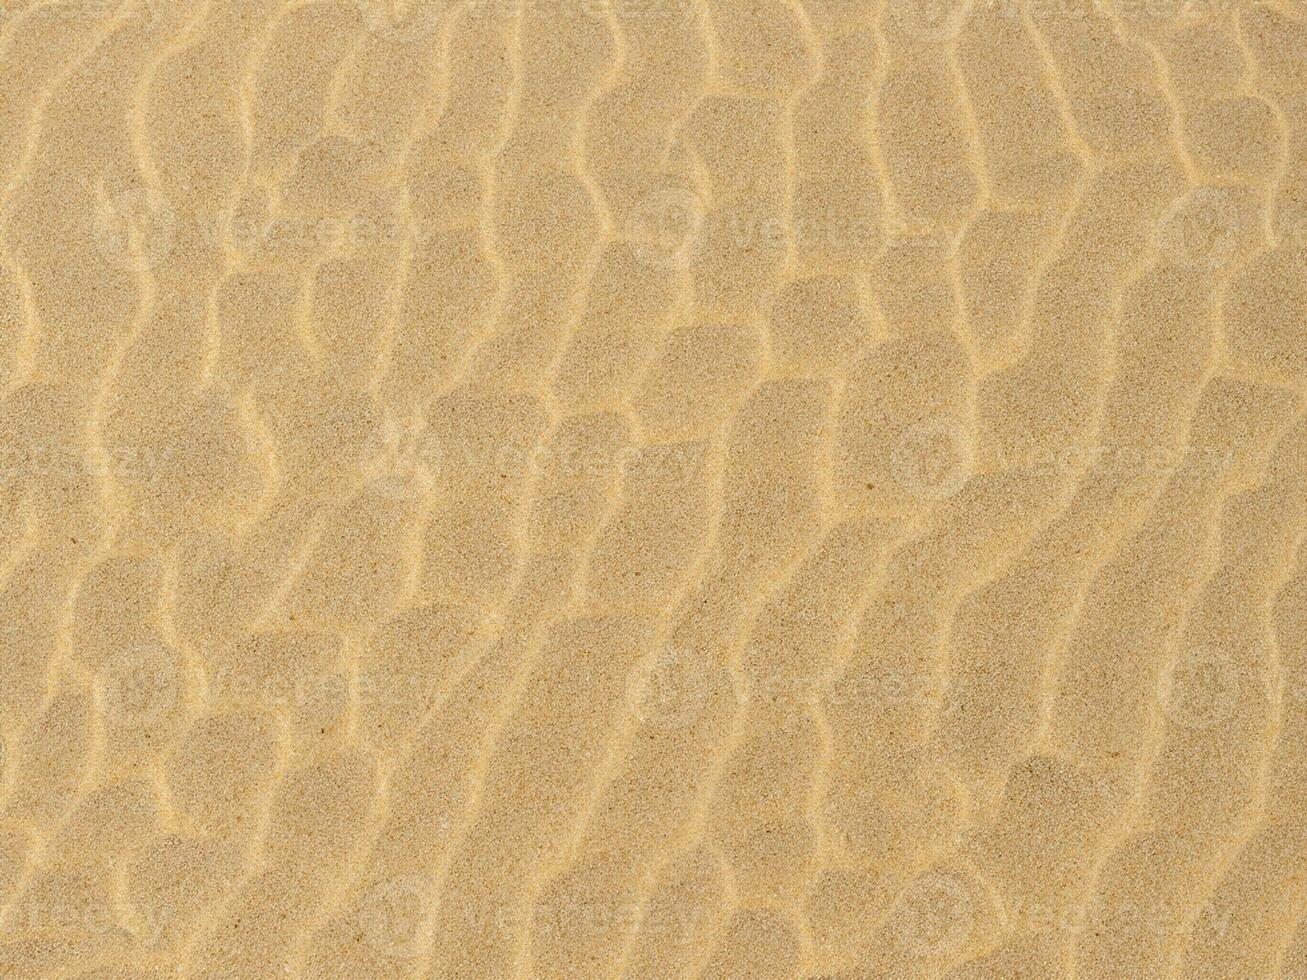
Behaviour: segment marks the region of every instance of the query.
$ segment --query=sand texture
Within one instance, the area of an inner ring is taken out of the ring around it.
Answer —
[[[0,0],[0,977],[162,980],[610,978],[1307,979],[1307,1],[1270,0],[415,0]]]

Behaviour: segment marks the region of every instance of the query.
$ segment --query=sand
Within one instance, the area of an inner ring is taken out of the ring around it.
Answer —
[[[480,0],[400,4],[355,0],[0,0],[0,976],[22,978],[893,978],[1307,978],[1307,8],[1301,0]]]

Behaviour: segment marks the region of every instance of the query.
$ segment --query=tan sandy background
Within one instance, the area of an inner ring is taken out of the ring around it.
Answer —
[[[0,0],[0,977],[126,978],[1112,978],[1307,978],[1307,5],[1239,0],[484,0],[387,5],[373,0]]]

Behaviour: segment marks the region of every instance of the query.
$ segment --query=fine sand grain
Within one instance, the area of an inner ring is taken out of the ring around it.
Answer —
[[[0,978],[116,980],[767,978],[1307,979],[1307,2],[1299,0],[117,0],[0,0]]]

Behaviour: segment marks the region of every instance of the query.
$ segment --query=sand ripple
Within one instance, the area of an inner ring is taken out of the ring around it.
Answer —
[[[1307,977],[1307,765],[1307,13],[1299,1],[1059,0],[243,0],[18,0],[0,8],[0,507],[0,665],[0,975],[19,977],[748,977]]]

